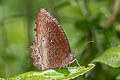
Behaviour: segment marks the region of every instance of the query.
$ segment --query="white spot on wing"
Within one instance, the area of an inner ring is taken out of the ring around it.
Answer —
[[[54,40],[50,40],[51,44],[53,41]]]

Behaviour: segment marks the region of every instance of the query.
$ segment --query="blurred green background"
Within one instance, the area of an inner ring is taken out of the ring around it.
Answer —
[[[76,54],[75,55],[81,65],[86,65],[92,61],[95,58],[101,55],[104,51],[105,50],[109,48],[120,44],[120,0],[0,0],[0,77],[8,78],[25,72],[39,70],[35,67],[33,65],[33,59],[30,57],[31,51],[28,47],[30,46],[35,39],[35,33],[34,31],[37,14],[40,8],[44,8],[56,17],[59,22],[64,30],[66,34],[70,44],[72,52]],[[120,73],[120,69],[118,68],[116,69],[108,66],[104,64],[96,63],[96,67],[89,73],[83,76],[74,79],[77,80],[114,80],[118,73]],[[91,44],[90,41],[95,41]]]

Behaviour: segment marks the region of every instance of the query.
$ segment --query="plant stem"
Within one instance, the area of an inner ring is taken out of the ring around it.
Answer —
[[[28,23],[27,28],[28,32],[27,30],[28,34],[28,43],[29,45],[32,44],[32,36],[31,35],[33,30],[32,29],[32,25],[33,19],[32,21],[32,16],[31,16],[33,11],[31,3],[31,0],[25,0],[25,16],[27,16],[27,21]],[[33,70],[33,65],[32,58],[31,60],[29,55],[28,53],[29,59],[29,65],[30,63],[29,67],[30,65],[30,70]],[[30,51],[29,52],[30,54]],[[28,70],[29,70],[29,69],[28,68]]]

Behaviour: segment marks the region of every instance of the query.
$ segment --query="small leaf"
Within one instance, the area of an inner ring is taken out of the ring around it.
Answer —
[[[69,67],[58,69],[51,69],[43,71],[35,72],[31,71],[33,72],[29,72],[21,74],[11,78],[8,79],[13,80],[67,80],[72,79],[79,76],[80,75],[82,75],[91,70],[95,65],[93,64],[89,64],[88,67],[85,68],[83,65],[83,67],[79,66],[81,67]]]
[[[103,63],[110,66],[114,68],[116,68],[120,67],[120,46],[116,46],[118,47],[114,47],[107,50],[99,57],[95,58],[92,62],[98,62]]]

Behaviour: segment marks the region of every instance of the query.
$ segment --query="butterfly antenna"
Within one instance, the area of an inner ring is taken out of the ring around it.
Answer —
[[[82,47],[83,47],[90,43],[93,43],[95,41],[89,41],[86,43],[84,43]],[[77,48],[72,52],[75,53],[80,49]]]
[[[83,46],[85,46],[89,44],[89,43],[93,43],[95,41],[89,41],[83,44]]]

